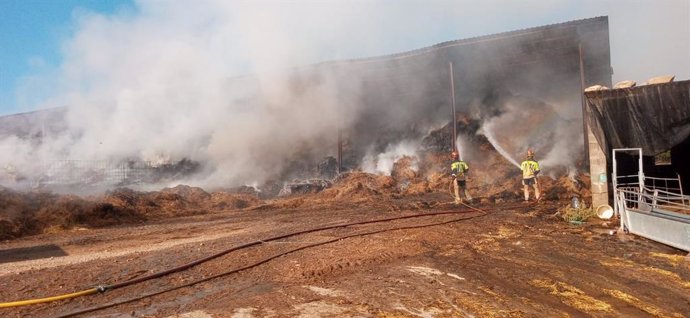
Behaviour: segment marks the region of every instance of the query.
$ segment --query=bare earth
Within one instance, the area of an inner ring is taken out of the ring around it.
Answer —
[[[53,296],[111,284],[165,270],[246,243],[318,227],[409,215],[451,211],[459,213],[419,217],[326,230],[259,244],[230,253],[194,267],[156,279],[94,295],[36,305],[0,309],[1,317],[55,317],[110,303],[125,303],[81,315],[85,317],[591,317],[690,317],[690,263],[684,252],[631,235],[609,234],[616,224],[596,220],[580,225],[572,225],[553,215],[564,202],[542,202],[530,205],[514,202],[475,205],[489,214],[445,203],[447,196],[432,193],[356,205],[335,203],[308,208],[289,208],[278,205],[162,220],[141,225],[100,229],[77,229],[66,232],[26,237],[0,243],[0,302],[4,302]],[[132,301],[126,301],[267,260],[264,263],[200,283]],[[312,244],[316,246],[290,252],[297,248]]]

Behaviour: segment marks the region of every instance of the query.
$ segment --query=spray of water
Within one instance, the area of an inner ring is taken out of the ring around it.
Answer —
[[[456,140],[455,142],[455,146],[459,154],[459,159],[462,160],[463,160],[465,153],[466,149],[465,145],[466,141],[464,139],[462,135],[458,135]]]
[[[480,133],[483,134],[496,150],[507,160],[514,165],[519,168],[520,166],[517,161],[512,158],[508,153],[495,139],[492,132],[488,129],[487,124],[481,131]]]

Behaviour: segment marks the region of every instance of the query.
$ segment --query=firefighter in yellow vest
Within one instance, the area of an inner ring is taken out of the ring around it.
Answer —
[[[537,179],[540,170],[538,162],[534,160],[534,152],[530,149],[527,153],[527,158],[521,164],[522,175],[523,179],[522,180],[524,195],[524,201],[527,202],[529,201],[529,187],[532,186],[534,187],[535,196],[536,200],[540,200],[540,191]]]
[[[459,154],[454,150],[451,155],[452,162],[451,165],[451,175],[454,179],[453,181],[453,185],[455,200],[455,204],[459,204],[463,202],[462,201],[460,193],[464,194],[466,200],[472,200],[472,199],[468,192],[466,185],[466,175],[470,167],[463,161],[459,159]]]

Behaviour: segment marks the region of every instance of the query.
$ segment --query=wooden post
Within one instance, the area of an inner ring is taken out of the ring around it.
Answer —
[[[586,100],[584,95],[585,85],[585,79],[583,57],[583,52],[582,45],[580,42],[579,47],[579,57],[580,79],[581,88],[580,91],[582,112],[583,128],[584,154],[583,158],[584,158],[583,162],[585,166],[585,170],[589,165],[589,135],[587,115],[586,108]]]
[[[456,106],[455,89],[454,80],[453,63],[449,61],[450,77],[451,92],[452,106],[452,125],[453,129],[452,142],[451,148],[453,151],[457,151],[456,147],[457,133],[457,127]]]

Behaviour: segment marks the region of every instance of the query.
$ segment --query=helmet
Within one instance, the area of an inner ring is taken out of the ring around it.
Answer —
[[[459,157],[459,155],[457,151],[453,151],[451,154],[451,158],[455,159]]]
[[[532,149],[528,149],[527,152],[527,157],[529,158],[533,158],[534,156],[534,151]]]

